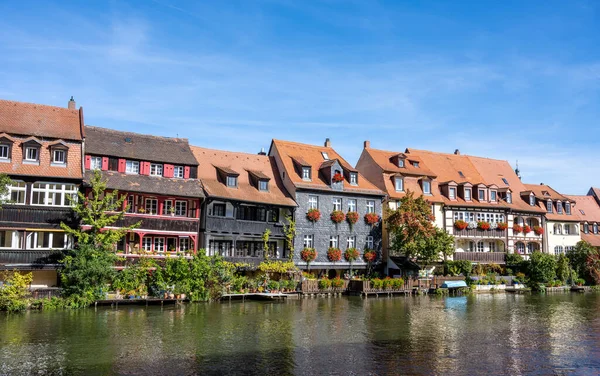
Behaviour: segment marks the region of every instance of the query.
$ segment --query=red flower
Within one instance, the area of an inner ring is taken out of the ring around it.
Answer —
[[[334,262],[341,261],[342,255],[342,253],[340,249],[338,248],[333,248],[333,247],[328,249],[327,254],[329,261]]]
[[[463,230],[467,228],[468,227],[468,223],[462,220],[458,220],[454,222],[454,226],[459,230]]]
[[[379,222],[380,218],[378,214],[374,213],[366,213],[364,217],[367,224],[372,225],[373,225]]]
[[[301,253],[301,257],[303,261],[307,262],[311,262],[315,260],[317,256],[317,253],[315,249],[313,248],[304,248]]]
[[[353,225],[358,222],[359,216],[360,215],[356,212],[348,212],[346,215],[346,220],[350,223],[348,224]]]
[[[529,225],[525,225],[523,228],[523,233],[526,234],[530,233],[532,230],[530,226]]]
[[[534,225],[533,230],[536,235],[542,235],[544,233],[544,229],[540,226],[535,226]]]
[[[375,261],[375,260],[377,256],[376,252],[371,250],[365,251],[363,256],[366,262],[370,262],[368,263]]]
[[[489,230],[490,228],[490,223],[483,221],[481,221],[477,223],[477,227],[481,230]]]
[[[342,182],[344,179],[343,175],[342,174],[338,172],[339,173],[335,173],[332,178],[332,181],[336,183]]]
[[[347,261],[352,262],[356,260],[360,257],[360,253],[359,252],[356,248],[348,248],[344,253],[344,257],[346,260]]]
[[[498,222],[497,224],[497,228],[500,230],[506,230],[508,228],[508,224],[504,222]]]
[[[342,211],[336,210],[334,210],[331,214],[331,220],[336,223],[340,223],[345,220],[346,216],[345,215]]]
[[[523,232],[523,227],[517,224],[516,223],[513,227],[513,232],[517,234],[521,232]]]
[[[317,209],[312,208],[314,209],[309,209],[307,213],[307,219],[312,222],[316,222],[320,219],[321,215],[320,211]]]

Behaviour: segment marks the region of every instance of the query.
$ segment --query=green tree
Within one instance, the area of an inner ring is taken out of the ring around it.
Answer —
[[[442,256],[445,263],[448,257],[453,255],[455,251],[454,244],[455,244],[455,240],[453,236],[449,234],[443,229],[435,228],[433,235],[426,238],[425,246],[418,256],[417,259],[427,264],[438,261]]]
[[[15,271],[13,272],[5,272],[2,278],[5,282],[0,288],[0,311],[18,312],[27,309],[29,290],[28,290],[33,278],[31,273],[23,274]]]
[[[536,251],[530,256],[530,260],[528,266],[528,276],[529,286],[534,289],[538,289],[540,284],[544,284],[553,281],[556,277],[556,272],[557,262],[555,257],[551,255]]]
[[[524,260],[521,254],[517,253],[507,253],[505,256],[506,267],[513,270],[516,274],[518,272],[522,272],[526,269],[526,265],[524,264]]]
[[[114,265],[118,258],[114,253],[102,248],[97,248],[87,244],[80,244],[76,249],[67,251],[67,254],[62,261],[63,265],[60,275],[63,288],[63,294],[67,297],[77,297],[83,306],[91,304],[94,301],[103,298],[109,284],[113,281],[115,274]]]
[[[562,255],[561,253],[557,259],[556,274],[558,280],[560,280],[564,285],[568,281],[572,274],[571,269],[568,258],[563,254]]]
[[[12,180],[5,174],[0,174],[0,198],[2,198],[7,197],[8,193],[8,187],[12,182]],[[0,207],[1,209],[1,205],[5,203],[10,202],[10,199],[0,199]]]
[[[284,217],[287,223],[286,225],[285,223],[283,228],[286,240],[287,247],[289,251],[289,260],[292,261],[294,254],[294,241],[296,234],[296,224],[290,215]]]
[[[571,268],[575,271],[578,276],[587,280],[588,282],[592,282],[592,280],[588,266],[588,257],[593,254],[597,252],[595,248],[589,243],[585,241],[579,241],[574,248],[568,251],[566,255],[569,261]]]
[[[263,258],[266,260],[270,259],[269,258],[269,242],[271,231],[269,228],[265,229],[262,235],[263,247]]]

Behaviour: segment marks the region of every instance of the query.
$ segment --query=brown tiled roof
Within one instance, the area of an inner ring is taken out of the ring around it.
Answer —
[[[274,139],[271,146],[276,148],[280,156],[287,175],[295,186],[299,188],[326,190],[332,190],[329,184],[320,176],[319,171],[321,164],[325,161],[322,152],[326,152],[330,160],[338,160],[342,168],[349,171],[356,171],[353,167],[338,154],[334,149],[330,147],[310,145],[287,141],[277,140]],[[344,192],[378,195],[385,196],[383,192],[365,178],[359,172],[358,177],[358,185],[354,186],[346,182],[344,185]],[[296,159],[298,155],[302,155],[303,162],[307,163],[311,167],[313,176],[312,181],[304,181],[295,168],[293,159]]]
[[[542,184],[537,185],[535,184],[524,184],[525,191],[521,193],[533,193],[538,200],[537,203],[542,210],[547,211],[546,203],[548,199],[550,199],[555,202],[559,200],[563,203],[568,202],[575,203],[575,201],[559,193],[550,186]],[[562,214],[558,214],[556,210],[556,206],[553,207],[553,213],[546,213],[545,215],[548,220],[561,221],[579,221],[579,219],[575,213],[577,209],[576,205],[571,208],[571,215],[567,215],[564,208]]]
[[[369,149],[365,149],[371,156],[376,163],[386,172],[394,172],[401,173],[405,175],[426,176],[431,177],[435,177],[435,174],[420,157],[414,155],[368,148]],[[404,167],[398,167],[398,165],[393,162],[394,157],[398,157],[396,156],[405,157],[405,163]],[[419,162],[419,167],[415,167],[411,162]]]
[[[25,136],[34,136],[42,138],[56,138],[60,139],[81,141],[83,129],[83,111],[80,107],[80,110],[44,105],[4,100],[0,100],[0,132]]]
[[[236,171],[231,168],[222,166],[212,165],[216,168],[226,174],[231,175],[239,175],[239,172]]]
[[[596,222],[600,223],[600,207],[596,201],[593,196],[587,195],[567,195],[568,198],[576,202],[575,207],[573,213],[579,217],[580,222]]]
[[[191,151],[187,139],[183,138],[176,138],[162,137],[114,130],[100,127],[86,126],[85,129],[86,136],[85,147],[86,154],[115,157],[129,159],[195,166],[198,164]]]
[[[276,164],[273,158],[265,155],[261,155],[217,150],[191,146],[192,151],[199,163],[198,170],[198,176],[202,183],[208,197],[228,199],[249,202],[295,207],[296,204],[284,187],[277,172]],[[240,172],[237,188],[228,187],[219,179],[217,169],[214,165],[225,166],[231,170]],[[269,179],[269,192],[259,191],[257,186],[253,184],[250,178],[250,173],[263,176]]]
[[[247,169],[247,171],[258,179],[270,180],[271,178],[271,177],[260,171]]]
[[[176,179],[138,175],[131,175],[110,171],[102,171],[102,177],[107,183],[107,188],[114,189],[124,192],[131,192],[148,193],[160,195],[188,197],[203,198],[204,196],[201,182],[196,179]],[[86,171],[84,182],[88,184],[93,176],[94,171]]]
[[[593,246],[596,247],[600,247],[600,234],[596,234],[590,233],[587,234],[582,231],[581,234],[581,239],[588,242],[589,243]]]

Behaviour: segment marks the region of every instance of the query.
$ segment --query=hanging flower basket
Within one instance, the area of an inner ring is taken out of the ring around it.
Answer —
[[[508,224],[504,222],[498,222],[497,225],[497,229],[500,230],[506,230],[508,228]]]
[[[464,230],[468,227],[468,223],[462,220],[458,220],[454,222],[454,224],[455,228],[459,230]]]
[[[372,226],[379,222],[380,221],[380,217],[378,214],[374,213],[366,213],[364,217],[366,223]]]
[[[301,253],[301,259],[306,262],[308,263],[313,261],[316,259],[317,255],[317,253],[315,249],[313,248],[304,248]]]
[[[340,249],[339,248],[335,248],[331,247],[333,248],[329,248],[327,252],[327,257],[330,262],[336,262],[341,261],[342,257],[342,253]]]
[[[338,183],[344,181],[344,178],[342,174],[340,173],[335,173],[332,178],[332,180],[334,183]]]
[[[344,253],[344,257],[348,262],[352,262],[356,260],[360,257],[360,255],[359,251],[355,248],[348,248]]]
[[[317,209],[309,209],[307,213],[307,219],[312,222],[316,222],[320,219],[321,215],[320,211]]]
[[[513,232],[516,234],[523,232],[523,227],[517,224],[516,223],[513,227]]]
[[[526,234],[530,233],[532,230],[530,226],[529,225],[525,225],[523,228],[523,233]]]
[[[349,212],[347,213],[346,214],[346,219],[351,226],[357,223],[357,222],[359,218],[359,214],[356,212]]]
[[[366,250],[368,251],[365,251],[363,256],[366,262],[370,263],[376,260],[377,255],[375,251],[371,250]]]
[[[477,228],[481,230],[489,230],[490,228],[490,223],[485,221],[479,221],[477,224]]]
[[[336,223],[340,223],[344,221],[346,218],[345,214],[342,211],[336,210],[331,213],[331,220]]]
[[[533,230],[536,235],[542,235],[544,233],[544,229],[540,226],[535,226],[534,225]]]

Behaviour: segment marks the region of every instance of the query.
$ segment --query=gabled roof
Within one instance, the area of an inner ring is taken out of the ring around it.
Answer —
[[[195,146],[191,146],[192,151],[199,163],[198,172],[198,177],[201,181],[208,197],[213,198],[218,198],[257,203],[295,207],[295,202],[284,187],[279,176],[274,158],[264,155],[251,154],[210,149]],[[219,178],[216,166],[226,166],[233,171],[240,171],[237,188],[227,187]],[[255,184],[250,179],[251,174],[261,179],[269,180],[269,188],[268,192],[259,191]]]
[[[571,199],[559,193],[551,187],[547,185],[543,184],[524,184],[527,192],[532,192],[536,198],[542,200],[546,200],[550,199],[554,201],[559,200],[564,202]]]
[[[161,178],[142,175],[132,175],[111,171],[101,171],[102,177],[106,182],[108,189],[115,189],[124,192],[134,192],[154,194],[158,195],[175,196],[197,198],[203,198],[204,196],[201,183],[196,179],[177,179]],[[89,184],[95,171],[85,171],[84,182]]]
[[[566,196],[561,194],[548,185],[542,184],[537,185],[535,184],[524,184],[527,193],[532,194],[538,199],[537,204],[542,210],[546,211],[545,215],[548,220],[563,221],[578,221],[579,217],[577,216],[578,206],[574,200]],[[575,207],[571,207],[571,215],[566,214],[566,210],[563,208],[562,214],[558,214],[555,206],[553,206],[553,213],[547,213],[546,204],[547,206],[547,200],[551,200],[555,202],[560,200],[562,203],[567,202],[575,203]]]
[[[429,167],[419,156],[408,154],[382,150],[368,148],[364,150],[369,153],[372,159],[386,172],[396,172],[408,175],[435,177],[435,174]],[[394,162],[398,158],[406,159],[404,167],[400,167]],[[415,167],[411,162],[418,162],[419,167]]]
[[[237,176],[241,175],[238,172],[233,169],[229,167],[214,165],[213,165],[216,169],[227,175]]]
[[[81,108],[79,110],[60,107],[5,100],[0,100],[0,132],[24,136],[34,136],[44,138],[59,138],[69,140],[81,141],[83,137],[83,112]]]
[[[593,196],[589,195],[567,195],[568,198],[576,202],[575,208],[572,213],[577,216],[581,222],[596,222],[600,223],[600,207]]]
[[[86,138],[85,152],[88,154],[146,161],[196,166],[198,163],[190,149],[187,138],[175,138],[163,137],[120,131],[99,127],[85,126]]]
[[[331,147],[319,146],[305,144],[294,142],[278,140],[272,139],[271,150],[275,147],[277,150],[284,168],[291,181],[297,188],[314,189],[333,191],[327,181],[319,173],[320,167],[324,162],[323,152],[327,153],[329,160],[337,160],[343,169],[347,171],[357,171]],[[385,196],[383,192],[365,178],[359,172],[358,177],[358,185],[344,184],[344,192],[376,195]],[[304,181],[297,171],[294,167],[294,163],[298,163],[297,160],[300,155],[302,156],[302,161],[311,167],[313,176],[311,181]]]

